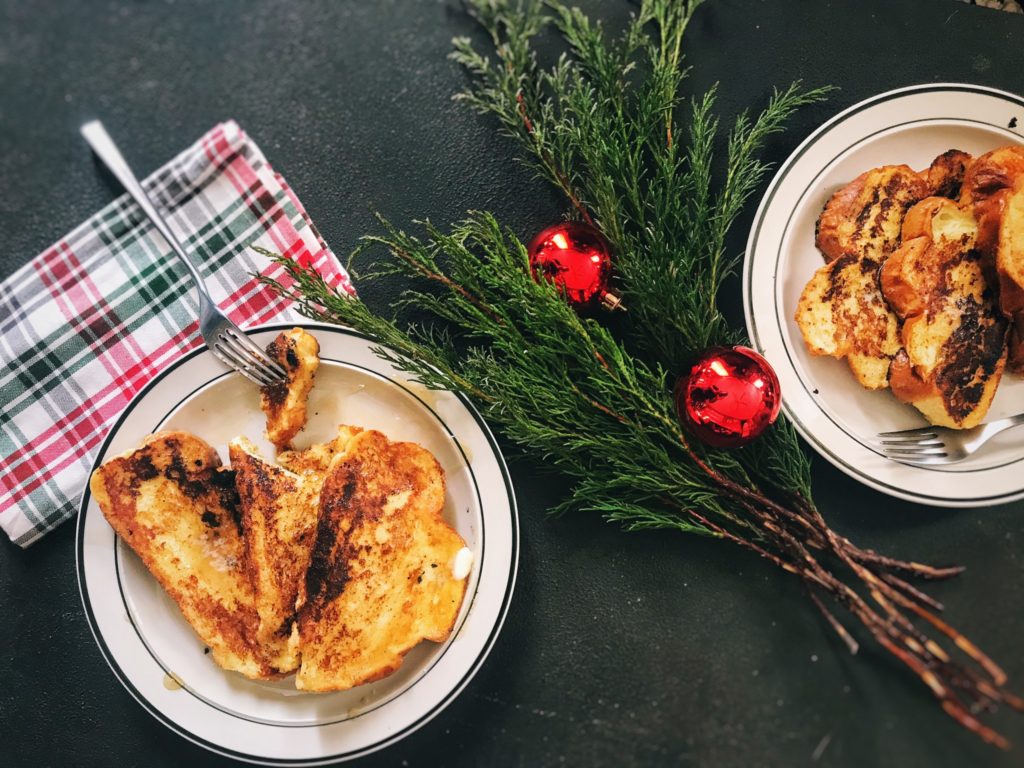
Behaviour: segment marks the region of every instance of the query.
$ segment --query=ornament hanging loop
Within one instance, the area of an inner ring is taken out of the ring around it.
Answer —
[[[623,305],[621,297],[616,293],[610,290],[600,296],[600,305],[605,309],[611,311],[621,310],[622,311],[626,311],[626,307]]]

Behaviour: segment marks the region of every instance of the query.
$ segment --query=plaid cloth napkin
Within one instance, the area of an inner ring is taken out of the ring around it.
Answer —
[[[196,294],[187,271],[126,194],[87,220],[0,285],[0,510],[0,527],[18,544],[25,548],[74,514],[94,458],[111,423],[131,399],[162,367],[200,344]],[[253,274],[268,275],[288,284],[284,269],[247,248],[254,243],[315,268],[336,287],[352,292],[348,276],[317,232],[296,196],[239,126],[232,122],[219,125],[142,183],[198,265],[216,302],[239,326],[300,319],[287,303],[254,279]]]

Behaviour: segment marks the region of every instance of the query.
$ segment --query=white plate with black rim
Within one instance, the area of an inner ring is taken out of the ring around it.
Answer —
[[[518,524],[514,495],[505,463],[486,424],[468,401],[452,393],[429,391],[411,382],[372,352],[373,342],[354,332],[336,327],[302,323],[319,339],[322,363],[309,402],[310,422],[294,443],[298,447],[330,439],[339,423],[378,429],[393,440],[415,441],[431,451],[446,470],[447,494],[444,517],[462,536],[475,556],[463,605],[450,639],[442,644],[424,642],[411,651],[395,675],[345,692],[314,694],[297,692],[291,679],[269,683],[251,681],[217,667],[180,613],[132,551],[117,538],[87,491],[83,498],[77,526],[78,579],[86,615],[100,649],[119,680],[149,713],[185,738],[222,755],[266,765],[318,765],[363,756],[397,741],[429,721],[458,695],[482,664],[502,627],[514,586],[518,559]],[[148,434],[161,429],[185,429],[208,441],[226,460],[228,440],[241,433],[272,457],[255,386],[225,367],[203,347],[186,356],[161,373],[127,407],[104,442],[96,462],[134,448]],[[251,337],[262,347],[287,326],[250,330]]]
[[[928,167],[934,157],[953,147],[976,155],[1006,144],[1024,144],[1024,98],[1007,92],[969,84],[930,84],[897,89],[867,99],[838,114],[808,137],[781,166],[758,209],[749,238],[743,276],[744,305],[748,332],[754,347],[774,365],[780,381],[785,414],[814,449],[845,473],[886,494],[924,504],[957,507],[992,505],[1024,498],[1024,432],[1011,430],[995,438],[985,449],[965,461],[944,466],[914,467],[887,459],[870,443],[879,432],[926,426],[926,422],[915,409],[896,400],[889,391],[867,391],[857,384],[844,361],[809,354],[793,316],[803,287],[823,262],[814,242],[815,221],[831,194],[864,171],[885,164],[906,164],[918,170]],[[986,420],[992,420],[1024,411],[1024,379],[1005,375]]]

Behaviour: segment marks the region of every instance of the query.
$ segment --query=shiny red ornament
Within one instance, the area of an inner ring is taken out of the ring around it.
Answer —
[[[686,427],[702,441],[714,447],[727,448],[745,445],[760,436],[777,418],[781,404],[779,380],[765,357],[746,347],[736,346],[731,348],[719,347],[708,350],[678,382],[675,393],[677,413]]]
[[[608,243],[596,228],[581,222],[562,222],[540,232],[531,242],[528,249],[531,273],[535,280],[545,279],[559,287],[573,306],[580,309],[599,304],[611,310],[620,307],[621,299],[608,288],[612,272],[611,252]]]

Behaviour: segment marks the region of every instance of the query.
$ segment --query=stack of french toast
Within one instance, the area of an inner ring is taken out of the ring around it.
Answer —
[[[316,340],[300,328],[281,333],[266,350],[288,371],[288,382],[260,391],[269,437],[279,450],[275,462],[260,457],[250,440],[239,436],[229,444],[230,468],[224,467],[216,451],[198,436],[179,431],[153,433],[136,449],[105,462],[91,477],[90,490],[113,529],[134,551],[178,606],[220,667],[254,679],[274,679],[294,672],[296,688],[308,691],[342,690],[384,677],[398,669],[405,654],[422,640],[444,641],[453,629],[465,592],[469,551],[461,537],[442,518],[446,476],[434,456],[417,444],[390,441],[380,432],[342,425],[333,441],[294,451],[289,444],[306,422],[306,400],[320,359]]]
[[[964,430],[983,422],[1005,369],[1024,374],[1024,147],[1006,145],[976,157],[952,149],[936,158],[928,169],[918,172],[903,164],[870,169],[836,192],[827,202],[816,224],[816,245],[826,259],[802,291],[795,318],[810,352],[845,359],[858,383],[872,390],[889,388],[898,399],[916,407],[931,424]]]

